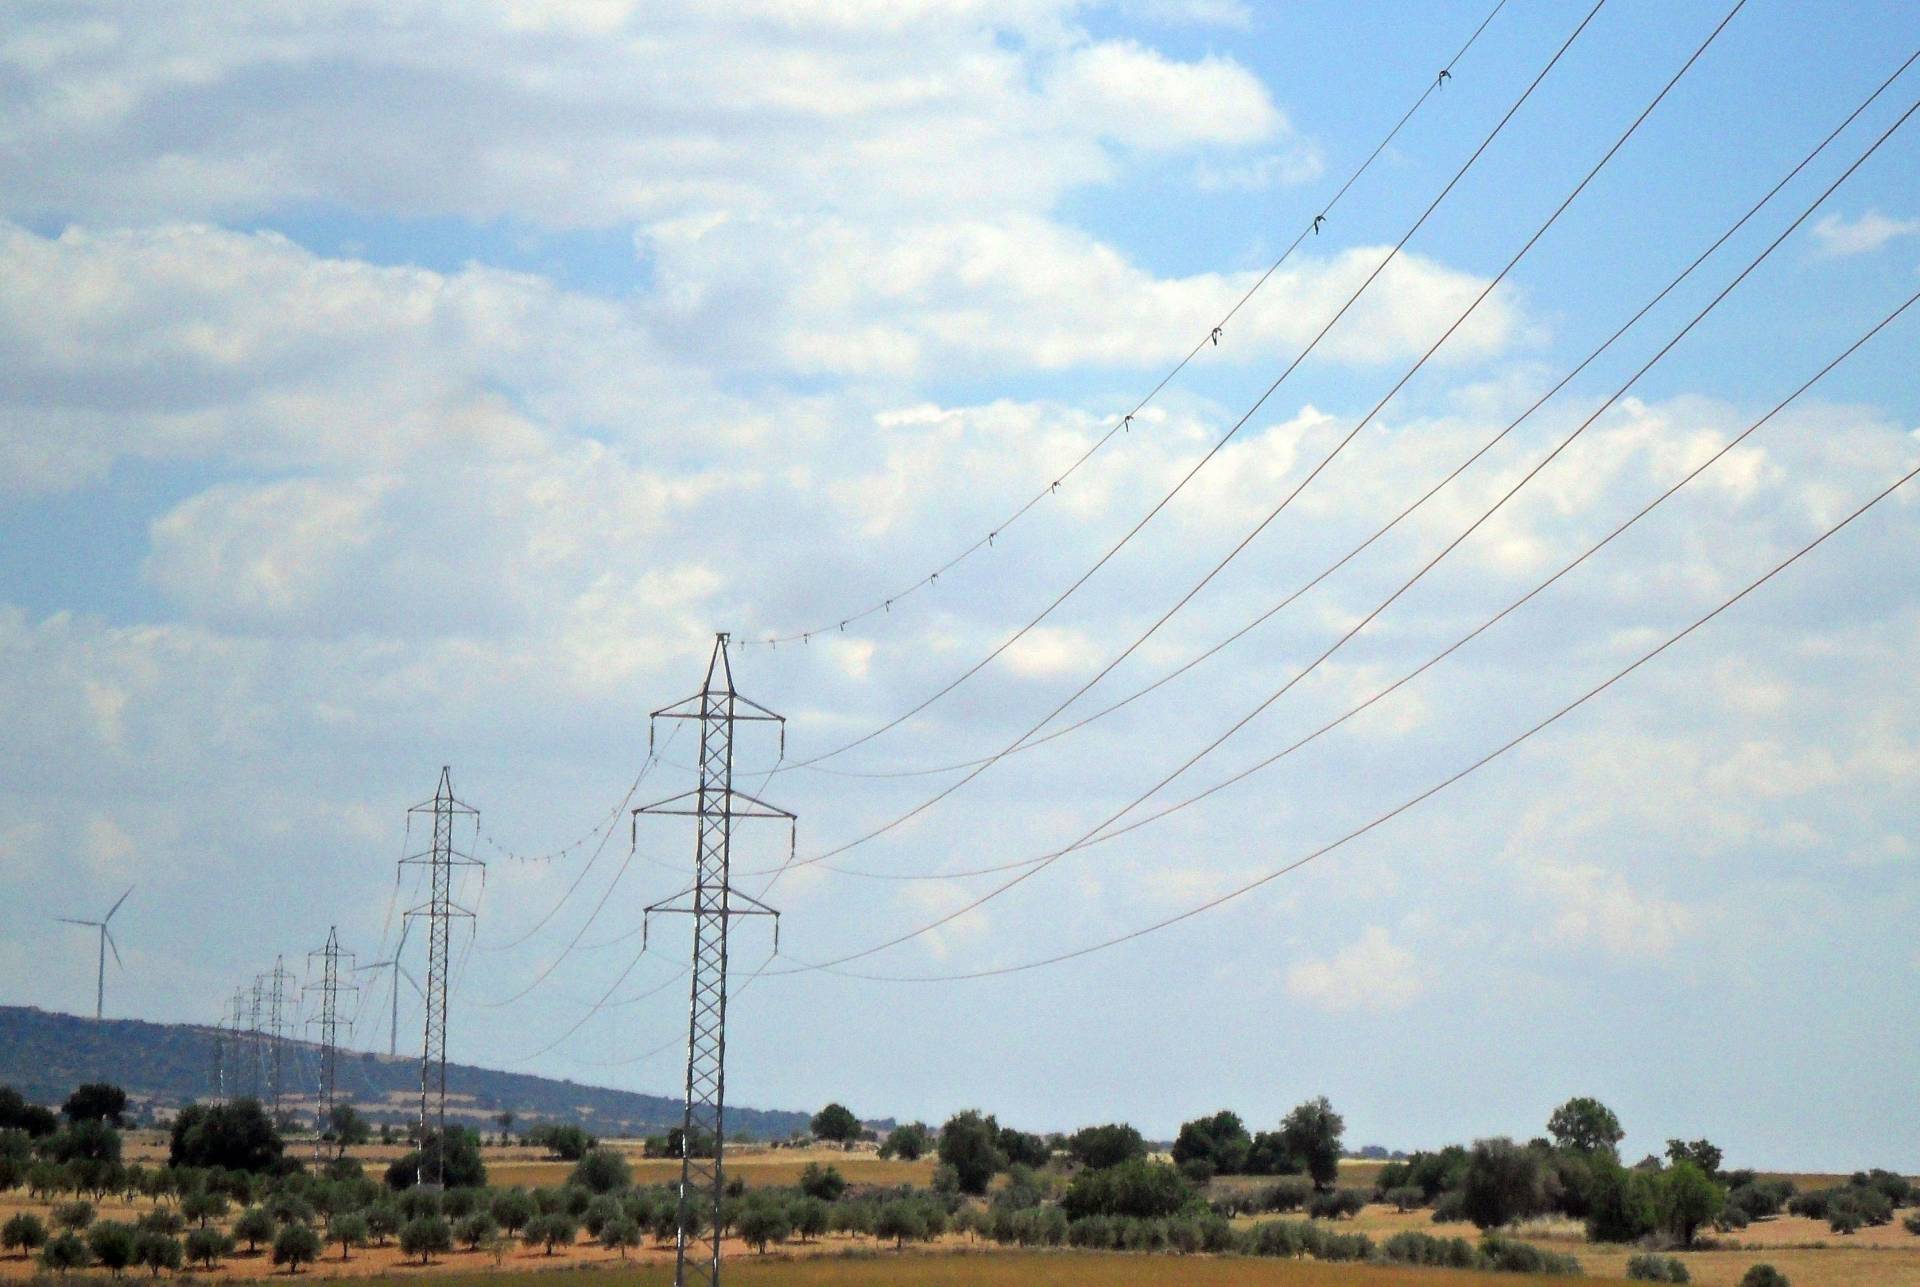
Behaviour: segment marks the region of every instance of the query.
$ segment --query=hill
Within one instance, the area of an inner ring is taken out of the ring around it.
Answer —
[[[213,1092],[221,1034],[209,1027],[128,1020],[97,1020],[26,1007],[0,1006],[0,1084],[11,1084],[31,1100],[57,1105],[77,1083],[106,1080],[126,1089],[143,1117],[166,1113],[191,1100],[207,1098]],[[521,1127],[539,1121],[575,1123],[603,1137],[657,1134],[681,1122],[682,1106],[678,1099],[448,1063],[449,1117],[491,1131],[495,1114],[510,1110]],[[352,1100],[373,1122],[405,1123],[418,1114],[419,1060],[366,1052],[341,1052],[337,1082],[339,1095]],[[307,1042],[287,1041],[283,1048],[283,1108],[311,1112],[317,1087],[318,1048]],[[727,1106],[728,1132],[779,1140],[808,1127],[808,1113]],[[244,1093],[250,1072],[245,1052],[228,1048],[228,1093]]]

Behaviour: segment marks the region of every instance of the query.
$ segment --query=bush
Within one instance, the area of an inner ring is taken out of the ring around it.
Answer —
[[[1466,1217],[1483,1230],[1507,1225],[1546,1210],[1544,1174],[1539,1154],[1504,1137],[1477,1141],[1471,1151],[1461,1190]]]
[[[1367,1194],[1364,1190],[1350,1188],[1331,1191],[1313,1193],[1308,1205],[1308,1214],[1314,1218],[1333,1220],[1355,1216],[1364,1208],[1367,1202]]]
[[[1627,1263],[1626,1278],[1630,1280],[1664,1283],[1690,1283],[1690,1275],[1684,1263],[1674,1257],[1652,1253],[1643,1253],[1632,1256]]]
[[[1458,1190],[1441,1193],[1433,1202],[1431,1217],[1432,1222],[1440,1224],[1453,1223],[1464,1223],[1469,1221],[1464,1194]]]
[[[1497,1272],[1510,1272],[1530,1274],[1557,1274],[1577,1277],[1581,1272],[1578,1260],[1571,1256],[1544,1251],[1530,1244],[1488,1233],[1484,1238],[1479,1251],[1479,1264],[1482,1269]]]
[[[409,1256],[418,1255],[422,1265],[428,1264],[433,1253],[447,1253],[452,1250],[453,1238],[451,1227],[442,1216],[421,1216],[407,1223],[400,1232],[400,1246],[403,1253]]]
[[[21,1211],[9,1218],[0,1230],[0,1246],[9,1252],[17,1250],[25,1257],[45,1245],[48,1239],[48,1231],[44,1224],[35,1214]]]
[[[1070,1220],[1092,1215],[1113,1215],[1147,1219],[1172,1215],[1194,1199],[1194,1189],[1175,1167],[1168,1164],[1134,1160],[1110,1168],[1084,1171],[1075,1176],[1060,1202]]]
[[[1728,1206],[1740,1210],[1750,1221],[1769,1218],[1778,1214],[1781,1206],[1781,1200],[1775,1191],[1756,1182],[1748,1182],[1734,1187],[1728,1192]]]
[[[1144,1140],[1135,1128],[1118,1122],[1079,1129],[1067,1141],[1066,1148],[1071,1157],[1085,1167],[1099,1169],[1115,1166],[1128,1161],[1145,1158],[1147,1151]]]
[[[319,1234],[305,1224],[295,1223],[282,1228],[275,1238],[272,1249],[273,1264],[288,1266],[290,1273],[297,1274],[301,1265],[317,1260],[323,1249]]]
[[[814,1162],[809,1162],[800,1175],[798,1182],[799,1189],[808,1196],[829,1203],[837,1201],[846,1191],[847,1181],[837,1168],[830,1165],[823,1167]]]
[[[169,1164],[174,1167],[190,1166],[256,1173],[272,1172],[281,1161],[285,1147],[276,1129],[257,1100],[244,1099],[218,1105],[188,1104],[174,1118],[170,1139]]]
[[[1753,1266],[1740,1278],[1739,1287],[1790,1287],[1789,1279],[1771,1265],[1762,1263]]]
[[[599,1195],[630,1187],[632,1181],[629,1167],[624,1157],[614,1149],[601,1147],[591,1150],[581,1157],[575,1165],[568,1180],[569,1185],[583,1187]]]
[[[1903,1219],[1903,1227],[1911,1234],[1920,1236],[1920,1215],[1909,1215]]]
[[[89,1227],[87,1238],[88,1245],[95,1261],[106,1268],[116,1277],[127,1267],[134,1263],[137,1251],[137,1231],[130,1225],[113,1221],[103,1221]]]
[[[1423,1206],[1426,1200],[1425,1194],[1419,1187],[1411,1185],[1400,1185],[1384,1191],[1381,1196],[1385,1202],[1393,1206],[1401,1214]]]
[[[191,1230],[186,1236],[185,1251],[187,1258],[211,1271],[217,1262],[233,1253],[235,1245],[233,1238],[218,1228],[203,1227]]]
[[[1381,1247],[1381,1254],[1388,1261],[1401,1264],[1458,1269],[1473,1269],[1478,1263],[1475,1247],[1464,1238],[1441,1238],[1421,1232],[1409,1230],[1393,1235]]]
[[[1304,1207],[1314,1192],[1312,1182],[1305,1178],[1292,1178],[1281,1180],[1261,1193],[1261,1210],[1278,1214],[1284,1214],[1299,1211]]]

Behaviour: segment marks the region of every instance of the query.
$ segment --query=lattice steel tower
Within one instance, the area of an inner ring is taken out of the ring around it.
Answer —
[[[261,1098],[264,1085],[264,1040],[261,1028],[261,1020],[264,989],[261,976],[255,976],[247,996],[248,1097],[257,1101]]]
[[[320,1030],[321,1060],[318,1114],[315,1149],[318,1156],[321,1139],[331,1127],[336,1094],[339,1031],[343,1026],[351,1029],[350,1021],[341,1019],[338,1002],[340,993],[358,991],[357,985],[342,981],[342,958],[347,959],[346,974],[352,973],[352,953],[341,952],[337,938],[337,927],[330,927],[329,937],[323,948],[308,954],[310,978],[317,958],[319,965],[320,1012],[307,1020],[309,1026],[317,1024]]]
[[[634,810],[636,836],[638,814],[689,815],[697,819],[694,884],[677,896],[644,909],[643,942],[653,913],[684,913],[693,916],[692,969],[685,1102],[682,1136],[683,1169],[678,1198],[676,1287],[719,1282],[721,1238],[720,1208],[724,1197],[724,1102],[729,922],[734,915],[774,916],[776,952],[778,939],[778,912],[729,886],[731,825],[738,818],[774,818],[788,820],[793,844],[794,815],[732,789],[734,726],[743,720],[778,724],[784,753],[784,718],[735,693],[727,652],[728,635],[718,634],[701,693],[653,713],[652,719],[698,720],[701,727],[699,783],[694,791]]]
[[[289,986],[295,977],[284,967],[284,957],[277,957],[273,970],[264,975],[268,1049],[267,1069],[267,1095],[270,1118],[278,1125],[281,1115],[281,1097],[284,1079],[284,1046],[288,1025],[288,1007],[296,1002]]]
[[[421,1073],[419,1185],[432,1189],[444,1188],[448,964],[451,921],[456,918],[472,918],[473,912],[452,902],[451,889],[454,867],[484,867],[483,863],[455,847],[454,832],[457,818],[478,816],[478,811],[458,801],[452,793],[449,768],[444,767],[434,798],[408,811],[433,816],[431,848],[403,859],[402,865],[426,865],[430,873],[430,901],[405,913],[408,917],[425,916],[428,922],[428,970],[425,992],[425,1020]],[[440,1143],[429,1147],[430,1137]]]

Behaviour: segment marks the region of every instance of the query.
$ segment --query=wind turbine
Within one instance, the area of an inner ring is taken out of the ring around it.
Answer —
[[[125,969],[108,928],[110,920],[131,893],[131,887],[116,901],[101,920],[96,921],[67,918],[55,918],[62,923],[98,928],[99,936],[99,952],[96,997],[96,1020],[103,1018],[104,988],[104,964],[108,950],[111,946],[117,967]]]
[[[400,960],[411,921],[405,921],[392,958],[356,967],[356,972],[375,972],[389,968],[393,971],[390,983],[391,998],[390,1033],[390,1056],[397,1056],[397,1023],[398,985],[403,975],[417,994],[424,996],[424,992],[416,979],[405,969]]]

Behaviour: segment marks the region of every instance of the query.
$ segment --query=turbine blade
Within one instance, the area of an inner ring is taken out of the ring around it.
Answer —
[[[110,920],[112,916],[126,900],[133,891],[134,886],[130,885],[127,891],[113,904],[102,923]]]
[[[92,927],[98,926],[98,923],[94,922],[69,918],[55,918],[57,922]]]
[[[100,928],[101,932],[115,959],[117,967],[124,971],[124,964],[118,952],[117,945],[103,923]]]

